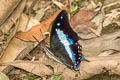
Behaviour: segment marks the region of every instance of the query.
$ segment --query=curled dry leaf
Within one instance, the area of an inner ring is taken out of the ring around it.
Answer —
[[[48,30],[51,24],[54,20],[61,10],[59,10],[55,12],[53,16],[52,16],[48,19],[39,24],[34,26],[29,30],[26,32],[18,32],[16,35],[16,37],[25,41],[30,41],[35,42],[37,41],[33,38],[35,37],[35,38],[40,41],[44,39],[45,37],[44,33],[47,32],[48,32]],[[33,37],[33,36],[34,36],[34,37]]]
[[[79,12],[74,15],[71,19],[71,25],[74,27],[80,24],[81,23],[90,21],[96,14],[97,13],[91,10],[79,10]]]
[[[74,30],[77,32],[81,32],[85,34],[87,34],[92,31],[93,32],[97,35],[98,35],[97,32],[94,32],[96,31],[91,28],[96,26],[92,25],[94,24],[89,21],[96,15],[96,12],[95,12],[91,10],[81,10],[73,16],[71,20],[71,25],[72,25]]]
[[[98,57],[87,57],[87,59],[91,62],[88,62],[82,61],[80,65],[80,72],[71,70],[66,67],[65,66],[55,62],[56,61],[49,60],[49,59],[42,62],[43,61],[33,61],[35,62],[31,61],[33,62],[29,61],[19,61],[4,63],[1,64],[4,65],[12,65],[12,66],[20,68],[32,73],[33,73],[39,76],[51,75],[52,73],[51,69],[46,66],[47,65],[51,66],[53,69],[55,75],[60,74],[62,74],[64,79],[65,80],[72,80],[77,79],[81,80],[83,79],[87,79],[97,74],[99,74],[105,71],[109,71],[111,74],[115,74],[119,75],[120,73],[120,66],[119,64],[120,60],[120,56],[100,56],[102,57],[98,56],[100,57],[96,56]],[[79,76],[76,76],[77,75]]]

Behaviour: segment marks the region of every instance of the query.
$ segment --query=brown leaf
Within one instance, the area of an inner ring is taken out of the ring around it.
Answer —
[[[9,79],[6,75],[1,72],[0,73],[0,80],[9,80]]]
[[[1,55],[0,62],[5,62],[14,61],[16,58],[21,52],[22,51],[27,48],[30,44],[31,43],[28,44],[23,41],[20,40],[14,37],[10,40],[10,42],[9,43],[5,49],[2,56]],[[26,25],[28,20],[28,16],[27,16],[24,14],[22,14],[19,20],[19,22],[17,26],[16,24],[17,30],[21,30],[24,31],[26,27],[25,25]],[[7,66],[0,66],[0,71],[3,71],[6,67]]]
[[[27,0],[22,0],[24,1],[21,1],[19,5],[16,7],[14,8],[16,8],[9,17],[10,18],[6,18],[8,19],[1,25],[0,26],[0,41],[3,43],[5,44],[1,44],[0,47],[0,57],[1,57],[3,53],[10,41],[14,36],[16,32],[17,27],[18,26],[12,25],[16,23],[24,9],[26,1]],[[1,8],[0,6],[0,15],[3,14],[5,15],[5,13],[2,13]],[[10,10],[12,10],[11,7]],[[1,17],[0,20],[2,20]],[[1,1],[0,4],[1,6]],[[21,0],[17,0],[19,1]],[[10,32],[11,31],[13,32]],[[9,35],[6,35],[7,34]]]
[[[37,25],[32,27],[30,30],[28,30],[27,32],[18,32],[16,35],[16,37],[25,41],[32,41],[35,42],[36,40],[34,39],[34,37],[37,38],[40,42],[42,40],[45,38],[45,35],[44,34],[45,32],[47,32],[52,22],[52,23],[61,10],[59,10],[55,12],[54,15],[52,16],[48,19]],[[34,36],[34,37],[33,36]]]
[[[79,12],[74,15],[71,20],[71,25],[74,27],[79,24],[85,22],[87,22],[93,18],[96,14],[97,13],[91,10],[79,10]]]
[[[9,0],[5,1],[6,0],[1,0],[0,3],[0,24],[1,26],[4,22],[10,15],[15,9],[17,7],[21,0],[11,0],[13,1]],[[22,10],[21,9],[21,11],[22,11]]]
[[[30,61],[16,61],[14,62],[9,62],[4,64],[6,65],[10,65],[24,70],[39,76],[52,75],[53,71],[49,69],[50,68],[44,65],[44,64],[39,62],[39,61],[34,62]]]
[[[92,31],[87,27],[93,27],[93,24],[89,22],[86,22],[82,23],[78,24],[80,25],[75,26],[74,30],[77,32],[81,33],[86,34],[90,33]]]
[[[76,32],[82,32],[83,34],[87,34],[91,32],[93,32],[95,35],[100,36],[100,34],[93,28],[97,27],[91,22],[90,21],[96,14],[97,13],[91,10],[81,10],[73,16],[71,20],[71,24],[73,28]]]
[[[46,61],[19,61],[4,63],[1,64],[4,65],[12,65],[12,66],[20,68],[32,73],[33,73],[39,76],[51,75],[52,73],[51,69],[46,66],[47,65],[51,66],[53,68],[54,72],[55,75],[60,74],[64,75],[63,76],[63,79],[66,80],[71,80],[78,79],[76,80],[80,79],[79,80],[87,79],[97,74],[100,74],[105,71],[109,71],[110,73],[119,75],[120,73],[120,66],[119,64],[120,60],[120,56],[97,56],[93,57],[87,57],[87,59],[91,62],[88,62],[82,61],[79,68],[80,68],[79,73],[78,71],[74,71],[66,67],[62,64],[61,64],[49,59],[43,59]]]
[[[90,21],[96,14],[94,11],[90,10],[80,10],[79,12],[74,15],[71,19],[71,24],[72,26],[75,31],[80,33],[80,32],[84,34],[87,34],[91,32],[91,28],[94,27],[93,23],[90,22]],[[93,30],[93,29],[92,28],[92,30]]]

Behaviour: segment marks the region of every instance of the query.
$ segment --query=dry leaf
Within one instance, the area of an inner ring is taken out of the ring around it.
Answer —
[[[26,32],[31,29],[34,25],[40,24],[38,20],[37,20],[32,17],[31,17],[28,22],[28,23],[24,32]]]
[[[91,62],[88,62],[82,61],[80,65],[80,72],[71,70],[66,67],[65,66],[48,59],[48,62],[47,60],[45,61],[19,61],[4,63],[1,64],[4,65],[11,65],[18,68],[23,69],[27,71],[35,74],[39,76],[42,76],[51,75],[52,73],[51,69],[46,66],[47,65],[51,66],[53,68],[54,72],[55,75],[60,74],[61,74],[63,75],[63,79],[66,80],[71,80],[78,79],[80,80],[87,79],[97,74],[100,74],[105,71],[109,71],[110,74],[115,74],[119,75],[120,73],[120,64],[119,66],[120,57],[118,56],[106,56],[108,57],[103,56],[99,57],[101,56],[98,57],[97,56],[93,57],[87,57],[87,59]],[[57,70],[54,70],[55,69]],[[77,75],[79,76],[76,76]]]
[[[45,9],[44,8],[40,8],[42,9],[36,11],[36,14],[34,18],[38,20],[39,21],[40,21],[42,17],[43,17],[45,13]]]
[[[4,22],[10,15],[16,7],[17,7],[21,0],[11,0],[13,1],[9,0],[5,1],[6,0],[1,0],[0,3],[0,24],[1,26],[3,22],[4,24]]]
[[[6,75],[1,72],[0,73],[0,80],[9,80],[9,79]]]
[[[29,30],[27,32],[18,32],[16,35],[16,37],[25,41],[33,41],[33,42],[36,42],[36,40],[34,39],[34,37],[37,38],[40,41],[43,40],[45,37],[44,33],[47,32],[51,24],[59,13],[61,10],[59,10],[56,13],[55,12],[53,16],[50,17],[50,18],[35,26],[34,26]],[[33,37],[33,36],[35,36]]]
[[[12,16],[8,16],[10,17],[5,21],[6,22],[2,24],[0,28],[0,33],[1,31],[0,36],[0,42],[2,42],[2,44],[0,46],[0,57],[2,55],[10,40],[12,39],[16,32],[17,27],[18,26],[12,25],[16,23],[16,19],[17,21],[18,19],[20,16],[20,15],[22,12],[25,6],[26,0],[25,0],[21,1],[21,2],[14,11],[11,15]]]
[[[103,52],[103,51],[107,50],[111,50],[111,49],[115,50],[120,51],[120,38],[118,38],[120,35],[120,30],[119,30],[115,32],[114,33],[102,35],[101,37],[94,38],[86,40],[79,40],[79,44],[82,45],[82,51],[84,55],[89,56],[96,56]]]
[[[65,6],[61,3],[55,0],[53,0],[51,1],[61,9],[63,9]]]
[[[86,22],[87,22],[93,18],[96,14],[97,13],[91,10],[79,10],[79,12],[74,15],[71,19],[71,24],[74,28],[75,27],[81,23]]]
[[[91,23],[90,21],[96,14],[97,13],[91,10],[81,10],[73,16],[71,20],[71,25],[72,25],[74,30],[77,32],[81,32],[85,34],[87,34],[91,32],[92,31],[95,35],[100,36],[100,34],[98,34],[98,33],[95,29],[91,28],[96,26],[92,24],[94,23]]]
[[[51,71],[50,68],[42,63],[41,63],[37,61],[36,62],[30,61],[16,61],[14,62],[9,62],[4,64],[6,65],[10,65],[24,70],[39,76],[52,75],[53,73],[52,69]]]
[[[28,44],[23,41],[20,40],[16,38],[12,38],[12,39],[9,43],[2,56],[0,59],[0,62],[3,62],[14,61],[16,58],[20,53],[22,51],[28,46],[30,45],[30,43]],[[25,29],[24,26],[25,28],[28,20],[28,18],[24,13],[21,17],[19,22],[18,25],[15,26],[18,27],[18,31],[22,29],[24,31],[23,29]],[[0,66],[0,71],[4,70],[6,67],[2,66]]]

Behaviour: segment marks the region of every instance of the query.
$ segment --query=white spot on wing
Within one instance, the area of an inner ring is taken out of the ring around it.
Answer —
[[[60,26],[62,24],[58,23],[57,22],[57,26]]]
[[[61,16],[60,19],[63,19],[63,16]]]
[[[78,45],[78,50],[80,48]]]

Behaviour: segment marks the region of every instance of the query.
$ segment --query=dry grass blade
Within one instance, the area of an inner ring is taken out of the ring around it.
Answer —
[[[52,0],[53,3],[61,9],[63,9],[65,6],[61,3],[55,0]]]

